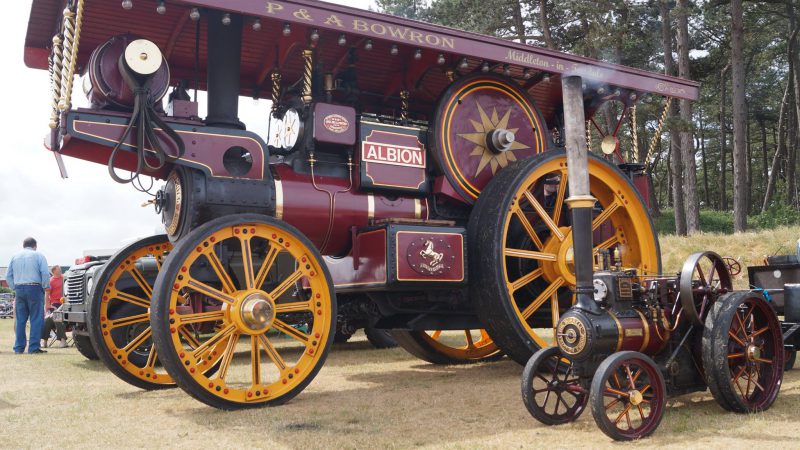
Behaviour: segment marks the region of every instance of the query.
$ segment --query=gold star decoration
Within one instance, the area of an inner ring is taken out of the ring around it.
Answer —
[[[470,156],[481,156],[475,175],[476,177],[488,164],[494,176],[498,167],[503,168],[507,166],[510,162],[516,161],[516,157],[513,150],[530,148],[520,142],[515,140],[508,151],[496,153],[489,148],[486,142],[487,134],[496,129],[506,129],[511,132],[516,134],[519,128],[507,128],[510,117],[511,109],[509,108],[505,113],[501,119],[496,108],[492,109],[491,117],[487,114],[476,100],[476,105],[480,116],[481,122],[469,119],[475,131],[474,133],[466,133],[457,135],[475,144],[476,144]]]

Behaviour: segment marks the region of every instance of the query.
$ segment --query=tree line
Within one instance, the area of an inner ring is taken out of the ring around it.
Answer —
[[[638,162],[650,156],[654,205],[674,210],[677,235],[700,232],[700,208],[733,212],[735,232],[747,230],[749,216],[777,209],[798,210],[797,151],[800,134],[800,55],[798,39],[800,0],[711,0],[705,1],[671,0],[376,0],[380,11],[624,65],[700,81],[702,94],[697,102],[675,101],[667,105],[662,97],[648,96],[636,106],[635,123],[620,134],[622,146]],[[602,132],[614,127],[621,111],[611,103],[600,110],[595,118]],[[597,145],[600,135],[594,130],[588,139]],[[663,112],[667,117],[659,128]]]

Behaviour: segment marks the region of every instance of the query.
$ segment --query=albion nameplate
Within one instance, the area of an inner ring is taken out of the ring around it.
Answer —
[[[402,166],[408,167],[425,168],[425,152],[418,147],[407,147],[395,145],[391,145],[374,142],[362,142],[362,161]]]

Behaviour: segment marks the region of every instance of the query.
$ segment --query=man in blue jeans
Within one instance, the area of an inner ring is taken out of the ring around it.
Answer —
[[[16,317],[15,326],[16,339],[13,349],[16,354],[22,354],[26,346],[26,324],[30,318],[30,339],[28,343],[28,353],[33,354],[47,353],[40,349],[40,339],[43,327],[44,305],[44,290],[49,288],[50,273],[45,257],[37,251],[37,241],[29,236],[23,242],[23,251],[13,256],[9,264],[6,277],[10,289],[14,290],[16,294],[15,313]]]

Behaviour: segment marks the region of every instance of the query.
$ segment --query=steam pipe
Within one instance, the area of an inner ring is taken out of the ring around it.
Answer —
[[[241,15],[235,14],[230,14],[230,22],[227,26],[222,21],[224,13],[217,10],[209,10],[207,25],[207,77],[208,99],[208,114],[206,120],[207,125],[229,128],[237,128],[244,129],[244,125],[238,118],[238,101],[240,82],[240,68],[243,19]]]
[[[582,80],[580,76],[562,77],[562,89],[564,110],[565,138],[570,196],[566,201],[572,212],[573,242],[576,282],[576,307],[591,313],[599,314],[601,310],[593,298],[593,273],[592,212],[596,199],[590,193],[587,150]]]

